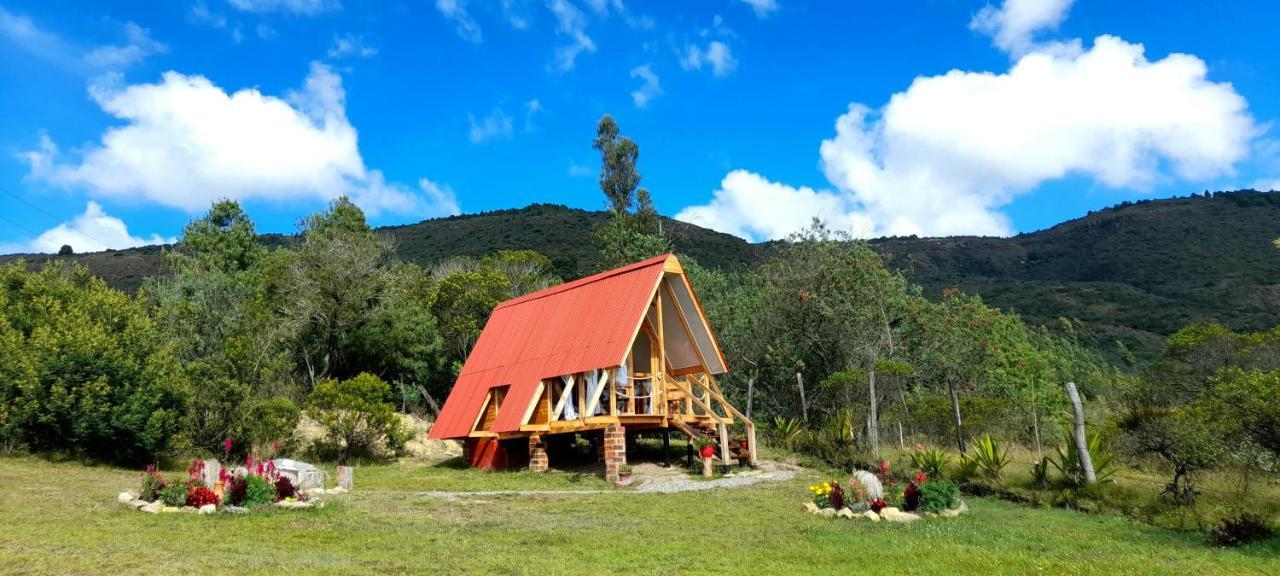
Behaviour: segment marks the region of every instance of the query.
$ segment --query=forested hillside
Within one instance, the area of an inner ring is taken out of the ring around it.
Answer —
[[[873,240],[871,245],[931,296],[952,287],[980,295],[987,303],[1018,312],[1033,323],[1053,323],[1059,316],[1082,319],[1111,356],[1117,355],[1113,342],[1119,339],[1139,357],[1152,357],[1165,337],[1188,323],[1217,321],[1237,330],[1263,330],[1280,323],[1280,255],[1270,244],[1280,233],[1280,194],[1245,191],[1194,197],[1127,203],[1040,231],[1011,237],[891,238]],[[400,258],[423,265],[454,256],[478,257],[505,249],[533,249],[550,257],[556,272],[566,279],[583,275],[599,267],[590,229],[606,219],[605,213],[537,203],[529,207],[450,217],[379,229],[394,238]],[[760,262],[774,247],[773,243],[758,244],[686,223],[663,219],[663,227],[678,251],[710,267],[735,268]],[[144,277],[161,272],[160,247],[71,255],[116,288],[136,290]],[[293,242],[289,236],[266,236],[267,244]],[[39,263],[49,256],[29,257]]]

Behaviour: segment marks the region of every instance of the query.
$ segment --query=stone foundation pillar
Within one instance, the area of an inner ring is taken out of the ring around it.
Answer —
[[[603,443],[605,459],[605,480],[611,483],[616,483],[619,479],[619,467],[626,462],[626,436],[624,427],[617,424],[611,424],[605,430]]]
[[[549,462],[546,444],[538,434],[534,434],[529,437],[529,470],[536,472],[544,472],[548,470]]]

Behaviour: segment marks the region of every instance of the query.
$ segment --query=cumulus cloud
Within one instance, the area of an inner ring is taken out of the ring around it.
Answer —
[[[136,237],[130,234],[124,221],[106,214],[98,203],[89,200],[83,213],[42,233],[30,242],[25,250],[34,253],[57,253],[63,245],[70,245],[75,252],[101,251],[108,249],[122,249],[144,245],[175,243],[176,239],[162,237],[154,234],[149,237]]]
[[[86,62],[92,66],[117,69],[127,67],[155,54],[168,52],[168,46],[150,38],[150,31],[132,22],[127,22],[123,29],[125,40],[124,44],[100,46],[94,49],[85,56]]]
[[[547,6],[556,18],[557,24],[556,31],[558,35],[568,36],[570,43],[561,47],[556,50],[552,70],[562,73],[568,72],[575,67],[577,58],[582,52],[593,53],[597,50],[594,42],[586,33],[586,15],[578,8],[566,0],[547,0]]]
[[[472,143],[476,144],[491,140],[503,138],[510,138],[514,132],[512,118],[500,108],[495,108],[483,118],[478,120],[474,115],[468,114],[469,126],[469,138]]]
[[[640,79],[643,83],[639,88],[630,93],[636,106],[642,108],[646,107],[650,100],[662,94],[662,90],[658,76],[654,73],[649,65],[642,65],[632,69],[630,73],[631,77]]]
[[[1248,156],[1250,141],[1259,133],[1243,98],[1228,84],[1209,81],[1205,62],[1188,54],[1173,54],[1154,62],[1146,57],[1143,46],[1103,35],[1088,49],[1064,50],[1061,44],[1032,49],[1004,73],[952,71],[940,76],[917,78],[906,91],[896,94],[878,111],[856,103],[836,120],[836,135],[820,144],[821,167],[843,205],[820,193],[783,195],[807,214],[825,214],[836,221],[875,223],[855,232],[870,235],[1007,235],[1015,230],[1000,210],[1018,195],[1032,191],[1043,182],[1071,175],[1084,176],[1110,187],[1146,188],[1176,178],[1197,181],[1233,173],[1235,164]],[[775,207],[736,187],[723,185],[709,206],[686,209],[685,216],[711,221],[710,208],[729,206],[728,216],[719,217],[718,228],[752,238],[776,237],[779,232],[755,224],[745,215],[755,207],[766,216]],[[829,216],[839,206],[846,208],[841,217]]]
[[[199,1],[192,5],[188,18],[188,21],[195,24],[207,25],[214,28],[221,29],[226,27],[227,23],[226,17],[220,14],[213,12],[204,1]]]
[[[872,227],[868,217],[855,213],[848,198],[840,194],[803,187],[798,188],[770,181],[760,175],[744,170],[734,170],[725,176],[709,204],[685,208],[676,215],[676,219],[750,239],[764,240],[785,238],[792,233],[805,227],[816,217],[822,218],[834,228],[869,232]]]
[[[365,43],[364,37],[349,33],[341,35],[335,35],[333,44],[327,52],[329,58],[338,59],[353,57],[366,58],[374,56],[378,53],[377,49]]]
[[[1016,56],[1029,52],[1034,45],[1034,35],[1041,30],[1056,29],[1066,17],[1074,0],[1005,0],[1000,7],[988,5],[981,9],[970,22],[970,29],[991,36],[995,46]]]
[[[729,47],[721,41],[711,41],[704,48],[694,44],[687,45],[680,59],[681,67],[687,70],[699,70],[706,66],[710,68],[715,76],[722,77],[733,71],[737,65],[737,61],[733,56]]]
[[[482,32],[480,26],[468,12],[466,0],[436,0],[435,5],[437,10],[448,20],[454,24],[455,30],[459,37],[466,41],[474,44],[482,42]]]
[[[778,4],[776,0],[740,0],[744,3],[749,5],[752,9],[757,17],[762,19],[768,17],[770,14],[778,9]]]
[[[314,15],[339,9],[342,4],[337,0],[229,0],[229,4],[242,11],[259,13],[276,12],[286,12],[303,15]]]
[[[518,3],[514,0],[500,0],[500,8],[504,17],[513,29],[522,30],[528,28],[528,19],[525,13],[524,6]]]
[[[82,188],[95,196],[152,202],[196,213],[219,198],[276,200],[327,199],[346,194],[373,216],[387,211],[420,217],[457,213],[456,200],[442,201],[435,192],[386,181],[382,173],[366,166],[357,148],[357,132],[345,116],[345,93],[340,76],[324,64],[314,62],[302,88],[283,97],[266,95],[253,88],[228,93],[205,77],[166,72],[159,83],[124,86],[117,75],[116,81],[93,84],[89,94],[104,111],[122,123],[105,131],[97,144],[88,144],[74,161],[63,160],[54,142],[42,139],[41,148],[22,154],[31,166],[30,177],[66,187]]]

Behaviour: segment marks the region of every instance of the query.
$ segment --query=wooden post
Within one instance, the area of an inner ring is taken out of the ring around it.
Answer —
[[[1096,475],[1088,448],[1085,426],[1085,420],[1081,401],[1074,382],[1067,382],[1065,386],[1074,409],[1074,436],[1076,447],[1079,453],[1079,457],[1085,476],[1086,484],[1091,485],[1096,483]]]
[[[349,466],[337,466],[337,486],[347,491],[353,491],[353,479],[354,469]]]
[[[670,429],[665,427],[662,431],[663,437],[663,466],[669,468],[670,466]]]
[[[955,388],[954,383],[948,382],[948,385],[953,411],[957,444],[959,450],[962,455],[966,452],[966,448],[964,438],[963,427],[957,392]]]
[[[748,419],[752,418],[752,407],[753,397],[754,379],[754,375],[748,379],[748,391],[747,396],[746,415]]]
[[[730,440],[727,427],[722,421],[718,426],[718,430],[720,443],[720,449],[722,462],[722,466],[727,468],[731,463]]]
[[[746,424],[747,432],[747,437],[749,453],[749,463],[753,468],[758,465],[756,438],[756,429],[753,422],[749,422]]]
[[[802,417],[805,422],[807,422],[807,405],[805,395],[805,391],[802,376],[800,372],[796,372],[796,378],[799,390],[802,412]]]
[[[905,449],[905,445],[903,431],[903,427],[900,418],[897,422],[897,427],[900,449]]]
[[[712,461],[712,457],[703,457],[702,460],[703,464],[703,468],[702,473],[703,477],[709,478],[713,476]]]
[[[648,403],[649,407],[648,414],[654,414],[660,413],[655,402],[662,400],[665,391],[666,363],[665,338],[663,320],[662,291],[658,290],[655,296],[656,309],[658,354],[658,365],[653,369],[654,377],[651,383]]]
[[[880,455],[879,443],[877,401],[876,382],[876,374],[874,366],[868,371],[869,383],[869,415],[868,438],[872,448],[873,455],[878,459]]]

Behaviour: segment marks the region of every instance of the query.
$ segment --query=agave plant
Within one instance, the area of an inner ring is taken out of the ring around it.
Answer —
[[[942,474],[950,463],[950,456],[940,449],[936,448],[920,448],[910,455],[913,467],[923,472],[928,476],[934,478],[941,478]]]
[[[974,454],[972,459],[983,476],[994,480],[998,480],[1003,470],[1011,460],[1008,454],[1008,448],[1003,445],[989,434],[973,441]]]
[[[1083,486],[1086,482],[1083,466],[1081,462],[1073,433],[1069,430],[1063,430],[1064,441],[1057,448],[1058,459],[1049,459],[1053,465],[1062,475],[1064,482],[1071,486]],[[1096,431],[1087,438],[1087,448],[1093,464],[1096,479],[1100,482],[1105,480],[1116,473],[1116,456],[1104,447],[1100,433]]]
[[[780,444],[785,447],[791,448],[795,443],[805,432],[805,425],[800,419],[780,416],[775,416],[773,420],[773,433]]]

